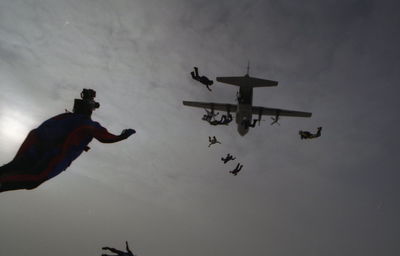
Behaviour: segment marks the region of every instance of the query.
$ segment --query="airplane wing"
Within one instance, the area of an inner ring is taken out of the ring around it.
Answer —
[[[283,116],[302,117],[311,117],[312,113],[308,112],[296,111],[288,110],[273,108],[267,108],[263,107],[253,106],[252,109],[252,114],[265,115],[278,116],[276,115]]]
[[[183,105],[193,107],[217,110],[222,111],[236,112],[237,108],[237,106],[236,105],[220,103],[207,103],[201,102],[187,101],[183,101]]]
[[[279,82],[270,80],[256,78],[248,76],[242,76],[240,77],[217,77],[216,79],[218,82],[230,84],[238,86],[263,87],[266,87],[277,86]]]

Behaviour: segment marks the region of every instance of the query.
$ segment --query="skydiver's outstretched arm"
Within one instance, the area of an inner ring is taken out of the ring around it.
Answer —
[[[94,137],[98,140],[103,143],[113,143],[121,141],[126,139],[136,132],[134,129],[126,129],[122,131],[120,135],[115,135],[110,133],[103,127],[101,128],[93,128],[91,131]]]

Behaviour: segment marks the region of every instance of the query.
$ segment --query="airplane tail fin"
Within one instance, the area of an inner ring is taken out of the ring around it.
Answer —
[[[233,85],[238,86],[246,86],[255,88],[258,87],[270,87],[277,86],[278,82],[277,81],[262,79],[248,76],[240,77],[218,77],[215,79],[219,82]]]

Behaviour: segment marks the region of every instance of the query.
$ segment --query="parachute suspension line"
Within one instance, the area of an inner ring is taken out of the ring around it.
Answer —
[[[249,77],[250,64],[250,60],[249,62],[248,60],[247,71],[246,77]]]

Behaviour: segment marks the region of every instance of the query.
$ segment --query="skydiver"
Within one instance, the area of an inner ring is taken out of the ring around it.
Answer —
[[[114,253],[116,253],[116,255],[101,254],[103,255],[101,256],[136,256],[131,252],[133,251],[130,251],[127,240],[126,242],[126,248],[127,252],[125,252],[118,250],[114,248],[106,247],[102,247],[102,250],[108,250]]]
[[[235,176],[240,172],[243,166],[244,165],[242,165],[239,163],[238,163],[234,170],[229,171],[229,173],[231,173]]]
[[[250,121],[246,119],[242,121],[242,123],[245,127],[247,130],[249,127],[254,128],[256,124],[256,122],[259,120],[254,119],[252,124],[251,122],[250,124]]]
[[[321,133],[322,127],[318,127],[317,133],[313,134],[312,133],[308,131],[304,131],[300,130],[299,133],[301,139],[309,139],[316,138],[321,136]]]
[[[234,157],[228,153],[226,157],[225,158],[221,158],[221,159],[224,163],[225,165],[228,161],[232,160],[235,160],[237,158],[235,157]]]
[[[270,118],[274,121],[273,122],[272,121],[270,125],[274,125],[275,123],[279,125],[280,125],[278,121],[279,119],[279,118],[277,115],[276,117],[272,117]]]
[[[228,125],[231,121],[232,123],[233,118],[231,114],[229,113],[226,115],[222,115],[220,120],[219,123],[219,124],[224,125]]]
[[[215,115],[213,108],[211,111],[208,111],[208,109],[205,109],[206,113],[206,114],[203,115],[202,120],[210,122],[212,119],[216,119],[214,118],[219,115],[219,113],[218,111]]]
[[[208,87],[211,86],[213,83],[213,81],[209,79],[205,76],[201,76],[200,78],[198,71],[198,68],[196,67],[194,67],[194,71],[191,72],[191,75],[193,79],[200,82],[205,85],[206,85],[206,86],[209,91],[213,91]]]
[[[82,99],[75,99],[74,104],[73,112],[63,113],[49,119],[30,132],[22,144],[13,160],[7,164],[0,167],[0,192],[12,190],[25,189],[34,189],[44,182],[56,176],[68,168],[73,161],[84,151],[89,151],[88,144],[95,138],[103,143],[114,143],[126,139],[136,132],[132,129],[126,129],[122,131],[120,135],[115,135],[108,132],[107,129],[91,119],[92,112],[101,105],[94,101],[96,94],[95,90],[87,89],[83,89],[81,96]]]
[[[220,144],[222,143],[218,141],[214,135],[212,138],[209,136],[209,141],[210,143],[208,147],[209,147],[214,144],[219,143]]]
[[[280,125],[278,122],[278,121],[280,118],[279,119],[280,114],[280,110],[278,109],[276,113],[275,117],[271,117],[271,119],[274,121],[269,125],[272,125],[276,123],[279,125]]]
[[[215,120],[208,120],[209,124],[215,126],[220,125],[221,124],[219,120],[213,119]]]

